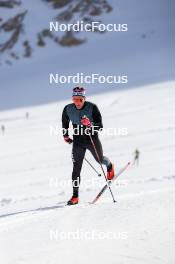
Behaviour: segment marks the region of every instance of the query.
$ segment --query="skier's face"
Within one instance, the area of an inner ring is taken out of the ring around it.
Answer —
[[[81,96],[73,96],[72,98],[73,102],[75,105],[77,109],[81,109],[83,106],[85,102],[85,97]]]

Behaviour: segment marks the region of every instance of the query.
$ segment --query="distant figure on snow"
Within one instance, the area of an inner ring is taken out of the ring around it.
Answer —
[[[3,125],[1,125],[1,130],[4,135],[5,132],[5,126]]]
[[[139,160],[140,152],[137,148],[134,153],[134,159],[133,164],[137,163],[137,167],[139,164]]]
[[[25,117],[26,115],[26,119],[29,119],[29,113],[27,111]]]

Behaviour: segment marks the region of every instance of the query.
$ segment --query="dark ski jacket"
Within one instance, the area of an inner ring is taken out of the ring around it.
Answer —
[[[77,109],[74,103],[69,104],[64,107],[62,115],[62,120],[63,136],[69,136],[69,125],[70,121],[72,122],[73,130],[73,140],[75,141],[82,142],[86,142],[90,140],[90,138],[88,134],[87,127],[86,127],[81,124],[81,120],[83,116],[87,116],[91,122],[92,123],[92,127],[90,130],[90,134],[94,137],[98,137],[98,131],[102,129],[103,127],[101,114],[97,106],[93,103],[86,101],[81,109]]]

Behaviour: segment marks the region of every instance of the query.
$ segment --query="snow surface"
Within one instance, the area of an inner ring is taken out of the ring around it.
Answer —
[[[132,166],[118,180],[112,187],[115,196],[118,202],[113,204],[108,190],[96,205],[88,205],[88,202],[93,200],[100,188],[104,183],[104,179],[97,176],[84,161],[82,172],[82,183],[80,195],[80,206],[61,208],[62,203],[71,197],[71,184],[60,186],[64,179],[67,184],[71,177],[72,164],[71,157],[71,146],[64,143],[61,136],[51,134],[51,127],[61,127],[61,113],[64,106],[69,101],[64,101],[35,107],[4,111],[0,113],[0,122],[5,124],[6,129],[5,134],[0,134],[0,236],[0,258],[2,264],[32,264],[81,263],[148,264],[174,264],[175,260],[175,172],[174,168],[175,160],[175,125],[174,121],[175,105],[175,82],[166,82],[127,90],[114,91],[109,93],[107,98],[105,93],[87,99],[97,103],[103,115],[104,127],[128,128],[128,136],[101,136],[105,155],[109,156],[115,163],[116,171],[124,165],[127,161],[132,160],[134,151],[137,147],[141,153],[139,166]],[[88,152],[86,156],[99,171],[99,166]],[[88,180],[95,181],[96,185],[88,186],[83,183]],[[29,114],[29,119],[24,118],[27,110]],[[109,234],[115,236],[113,240]]]

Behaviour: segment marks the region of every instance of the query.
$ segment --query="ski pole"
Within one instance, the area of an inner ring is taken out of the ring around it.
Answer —
[[[99,174],[98,172],[92,164],[85,158],[84,157],[85,160],[91,167],[97,174],[100,178],[101,176],[100,172]]]
[[[108,186],[108,181],[105,174],[102,164],[100,160],[100,158],[95,145],[91,135],[89,132],[89,136],[95,152],[100,165],[105,179],[109,189],[114,203],[116,202],[116,201],[113,194],[111,189],[109,185]]]

